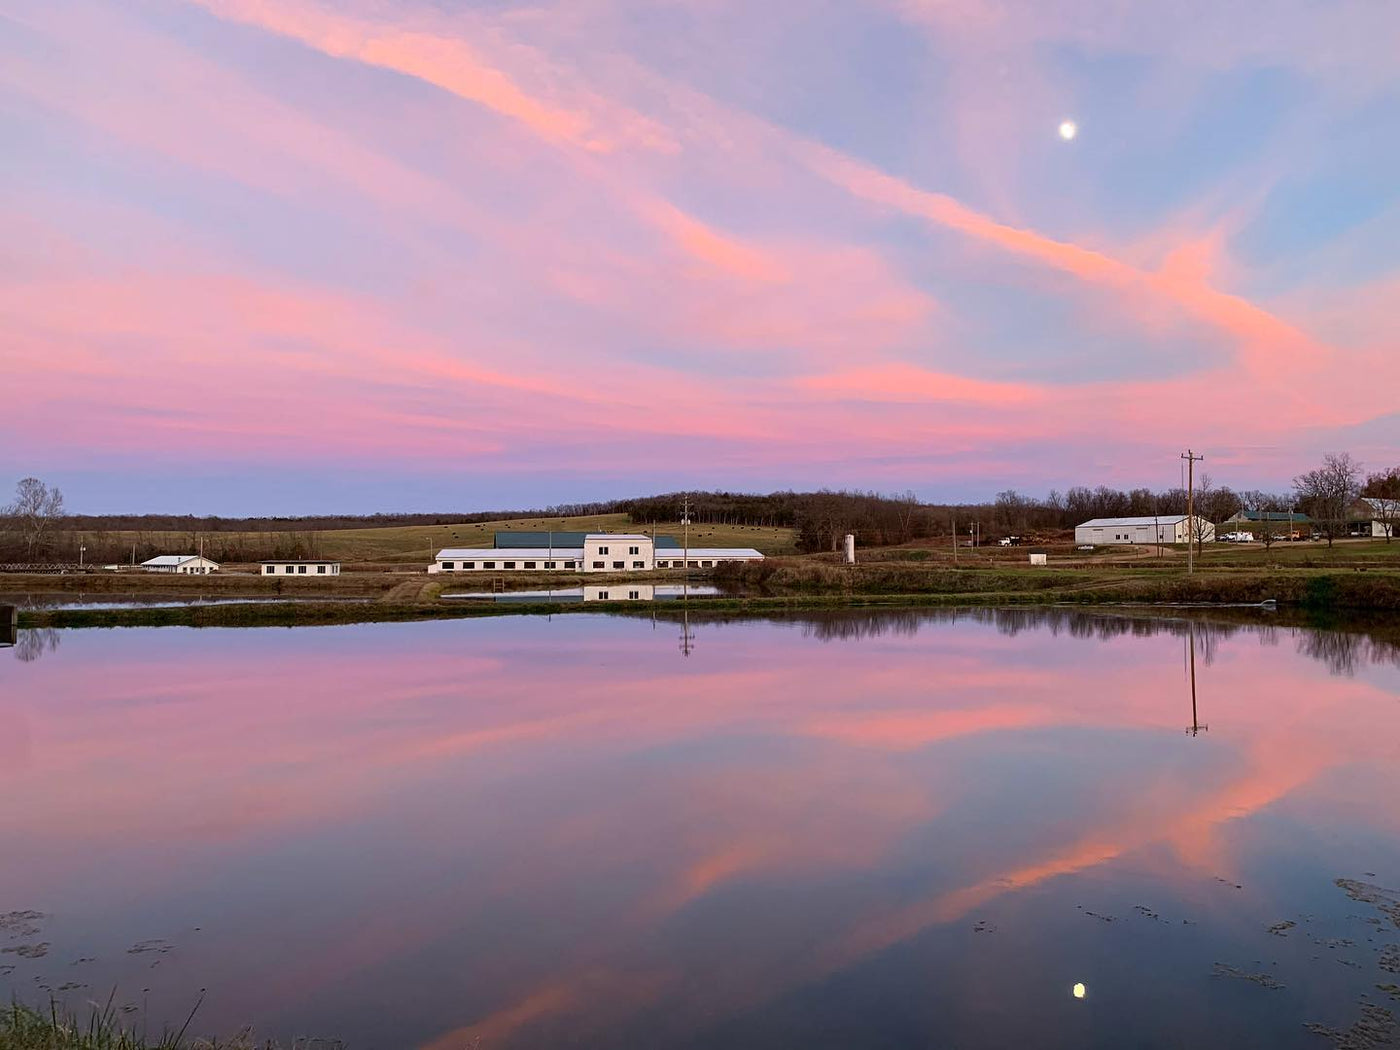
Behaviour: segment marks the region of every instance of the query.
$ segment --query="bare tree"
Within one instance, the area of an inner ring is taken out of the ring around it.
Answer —
[[[912,490],[908,490],[890,497],[895,505],[894,509],[897,525],[897,543],[907,543],[914,538],[914,522],[920,506],[920,501],[916,493]]]
[[[1216,498],[1216,491],[1209,473],[1202,472],[1195,486],[1195,515],[1188,523],[1188,542],[1194,539],[1198,557],[1202,552],[1202,545],[1207,535],[1213,535],[1213,523],[1209,515]]]
[[[1376,520],[1381,523],[1387,543],[1391,540],[1400,521],[1400,467],[1394,467],[1386,471],[1369,475],[1360,494],[1368,500]]]
[[[54,526],[64,516],[64,501],[61,491],[56,487],[50,487],[37,478],[29,477],[21,480],[16,487],[16,499],[5,511],[5,516],[9,518],[25,547],[27,559],[32,560],[36,551],[41,548],[47,536]]]
[[[1360,466],[1349,453],[1326,454],[1322,466],[1295,477],[1294,484],[1300,501],[1309,511],[1326,537],[1330,549],[1336,536],[1345,534],[1349,510],[1359,494]]]

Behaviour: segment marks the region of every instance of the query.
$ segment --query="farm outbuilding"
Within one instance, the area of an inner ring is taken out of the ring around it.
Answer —
[[[329,560],[274,560],[261,562],[261,575],[277,575],[339,575],[341,571],[341,562]]]
[[[672,537],[653,537],[643,534],[601,533],[537,533],[518,534],[496,533],[493,548],[450,548],[439,551],[428,571],[432,573],[479,572],[547,572],[554,571],[590,573],[647,571],[658,568],[711,568],[722,562],[763,560],[764,554],[752,548],[685,548]]]
[[[141,568],[148,572],[203,575],[218,572],[220,567],[217,563],[200,555],[165,555],[152,558],[142,563]]]
[[[1196,515],[1194,531],[1187,515],[1162,515],[1156,516],[1091,519],[1075,527],[1075,544],[1085,545],[1140,544],[1144,545],[1185,543],[1198,537],[1209,543],[1215,539],[1214,525]]]

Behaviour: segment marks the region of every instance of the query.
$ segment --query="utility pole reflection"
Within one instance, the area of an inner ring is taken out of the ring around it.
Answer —
[[[1200,724],[1198,715],[1196,672],[1196,645],[1194,623],[1188,622],[1188,654],[1192,723],[1186,730],[1189,735],[1196,736],[1201,732],[1208,731],[1208,725]]]

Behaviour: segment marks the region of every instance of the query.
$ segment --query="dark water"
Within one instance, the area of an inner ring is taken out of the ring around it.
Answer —
[[[0,998],[115,999],[158,1026],[210,990],[195,1027],[225,1033],[251,1022],[263,1035],[342,1037],[350,1047],[1278,1047],[1379,1046],[1400,1004],[1400,624],[1370,632],[1273,627],[1262,612],[1228,623],[1023,612],[851,614],[804,622],[677,623],[665,609],[656,618],[578,616],[266,630],[140,629],[36,633],[0,654],[0,916],[0,941]]]

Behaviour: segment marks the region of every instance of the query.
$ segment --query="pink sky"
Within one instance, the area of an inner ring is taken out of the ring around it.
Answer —
[[[1214,478],[1240,487],[1281,486],[1325,451],[1348,450],[1374,469],[1400,460],[1400,331],[1391,302],[1400,288],[1400,75],[1393,56],[1400,9],[1365,2],[1216,5],[1192,2],[1174,13],[1109,2],[668,4],[605,0],[452,10],[421,0],[141,0],[128,4],[21,0],[0,17],[0,235],[0,484],[32,472],[65,486],[72,509],[241,513],[522,506],[690,487],[764,488],[848,485],[956,499],[1085,483],[1172,485],[1183,446],[1204,449]],[[1056,134],[1067,117],[1081,129],[1071,143]]]

